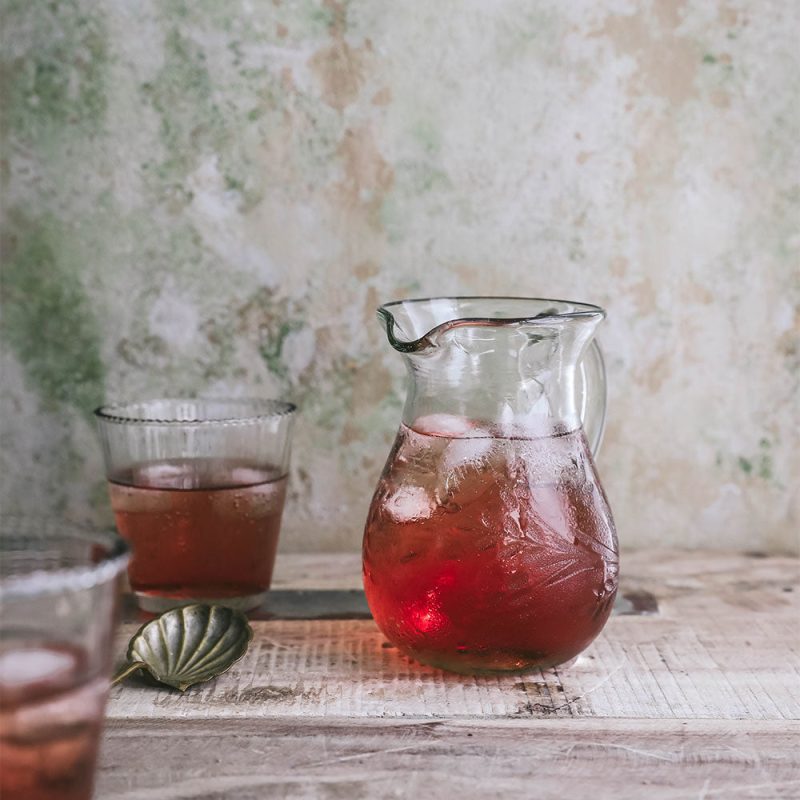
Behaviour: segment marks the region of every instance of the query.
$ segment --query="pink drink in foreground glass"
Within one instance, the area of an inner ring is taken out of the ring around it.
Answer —
[[[108,691],[112,644],[122,578],[129,554],[123,541],[112,535],[68,531],[56,521],[4,518],[0,546],[0,793],[1,800],[89,800],[92,793],[103,715]]]
[[[80,652],[67,646],[19,644],[5,643],[0,659],[0,796],[5,800],[87,800],[91,797],[102,719],[108,688],[107,676],[84,679],[85,659]]]

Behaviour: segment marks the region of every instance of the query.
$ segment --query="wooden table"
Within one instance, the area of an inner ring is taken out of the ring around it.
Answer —
[[[254,621],[255,638],[247,655],[227,675],[181,694],[131,682],[112,691],[98,782],[97,798],[171,800],[285,798],[593,798],[800,798],[800,561],[750,554],[650,552],[623,555],[621,592],[628,597],[599,638],[571,669],[504,677],[465,678],[417,665],[398,655],[363,612],[361,588],[358,555],[280,556],[275,578],[277,615],[291,618]],[[331,600],[332,615],[351,619],[299,619],[315,615],[314,597]],[[120,637],[120,650],[137,626],[127,623]]]

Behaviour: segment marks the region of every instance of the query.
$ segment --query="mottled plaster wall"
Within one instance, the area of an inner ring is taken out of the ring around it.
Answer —
[[[174,393],[263,394],[294,398],[302,407],[282,546],[299,550],[357,547],[371,491],[397,425],[403,394],[403,370],[373,321],[376,304],[392,298],[448,293],[507,293],[572,297],[604,304],[610,315],[600,333],[611,381],[610,418],[600,466],[624,544],[797,549],[800,190],[799,5],[792,0],[589,1],[474,0],[342,1],[94,0],[3,0],[2,509],[49,510],[97,522],[110,520],[89,410],[101,400]]]

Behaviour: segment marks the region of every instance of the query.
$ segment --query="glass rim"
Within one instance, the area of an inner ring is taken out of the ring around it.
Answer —
[[[461,326],[479,326],[508,327],[526,325],[562,325],[583,320],[603,320],[606,316],[606,310],[594,304],[555,298],[512,296],[477,295],[471,296],[451,295],[390,300],[377,308],[378,317],[383,321],[391,346],[399,352],[408,354],[425,351],[434,335]],[[566,307],[565,311],[554,309],[511,316],[485,315],[475,313],[449,318],[434,325],[425,333],[417,338],[399,338],[396,334],[398,323],[394,312],[403,306],[428,303],[433,305],[438,301],[447,301],[455,303],[483,302],[490,303],[505,302],[547,304]]]
[[[160,397],[137,401],[105,404],[94,409],[93,414],[101,422],[123,425],[188,426],[225,426],[255,423],[292,416],[296,411],[298,406],[288,401],[266,398]],[[191,404],[214,403],[235,408],[254,409],[251,413],[232,413],[228,416],[209,418],[179,419],[177,415],[148,415],[145,408],[158,404],[179,404],[182,403]]]
[[[378,312],[385,311],[391,313],[391,309],[402,305],[432,302],[444,300],[457,301],[483,301],[492,302],[499,301],[528,302],[558,304],[574,307],[576,310],[553,313],[524,315],[512,317],[488,316],[479,316],[459,318],[459,321],[489,321],[499,323],[516,323],[530,321],[541,322],[598,315],[605,317],[607,312],[600,306],[586,302],[544,297],[489,295],[443,295],[439,296],[412,298],[390,301],[379,306]]]
[[[118,533],[108,530],[95,530],[87,529],[53,518],[18,517],[3,514],[3,528],[8,527],[8,521],[24,522],[26,528],[38,531],[34,534],[13,531],[3,532],[0,536],[0,553],[7,549],[7,543],[24,540],[50,544],[56,549],[60,543],[79,541],[106,546],[107,550],[96,563],[71,566],[35,567],[23,572],[4,576],[0,574],[0,602],[33,596],[87,590],[104,584],[123,573],[129,561],[131,552],[128,544]]]

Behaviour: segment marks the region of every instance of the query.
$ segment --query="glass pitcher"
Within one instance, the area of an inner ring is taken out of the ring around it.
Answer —
[[[409,375],[408,392],[400,428],[372,500],[363,543],[364,586],[373,617],[385,636],[405,654],[421,662],[461,673],[523,671],[554,666],[574,659],[599,633],[610,615],[617,588],[618,548],[614,522],[591,456],[601,442],[605,411],[606,386],[602,356],[592,337],[605,312],[593,305],[548,299],[447,297],[393,302],[377,310],[392,347],[403,355]]]

